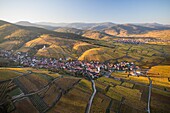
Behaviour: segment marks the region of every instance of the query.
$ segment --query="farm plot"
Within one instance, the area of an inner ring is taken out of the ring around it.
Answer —
[[[122,104],[120,109],[120,113],[147,113],[146,109],[140,110],[125,104]]]
[[[138,76],[140,77],[134,76],[129,76],[128,78],[128,73],[122,72],[115,72],[111,74],[113,75],[111,76],[118,78],[131,81],[134,82],[136,82],[144,84],[149,84],[149,81],[147,77],[143,76]]]
[[[55,82],[55,83],[58,87],[62,89],[63,93],[65,93],[70,89],[81,80],[76,78],[70,77],[62,77],[64,78],[57,79]]]
[[[141,76],[138,77],[134,76],[130,76],[129,79],[130,81],[139,83],[147,85],[149,84],[149,81],[147,77]]]
[[[115,100],[120,101],[121,101],[122,97],[122,95],[118,93],[113,90],[113,87],[110,87],[106,94],[106,95]]]
[[[84,91],[82,92],[86,92],[90,94],[92,93],[92,91],[91,82],[85,79],[81,79],[81,80],[78,84],[73,87],[75,88],[79,88],[77,89]]]
[[[122,72],[113,72],[111,75],[111,76],[119,78],[128,79],[128,73]]]
[[[33,69],[31,68],[5,68],[15,72],[23,74],[29,73],[27,72]]]
[[[106,92],[109,86],[109,85],[106,84],[100,81],[96,80],[95,82],[97,91],[104,92],[102,93]]]
[[[120,85],[122,83],[120,82],[122,81],[113,79],[111,78],[101,77],[98,79],[97,80],[109,85],[113,86],[114,85]]]
[[[11,97],[16,96],[22,93],[22,92],[20,88],[16,88],[12,90],[8,93]]]
[[[121,85],[121,86],[129,88],[133,88],[134,84],[132,83],[127,82],[123,82]]]
[[[113,99],[112,100],[110,104],[110,109],[107,109],[111,112],[109,113],[117,113],[119,111],[119,107],[121,102]]]
[[[169,109],[170,101],[169,102],[170,98],[170,93],[168,92],[163,91],[156,89],[152,89],[151,98],[151,112],[156,113],[170,113]]]
[[[45,78],[42,74],[38,74],[32,73],[34,74],[31,74],[27,76],[25,76],[26,78],[30,80],[34,85],[35,83],[35,86],[39,89],[43,88],[44,86],[48,84],[48,80],[46,79]]]
[[[28,98],[25,98],[19,101],[16,101],[15,104],[16,109],[13,111],[11,112],[14,113],[39,113],[36,108],[35,108],[31,102]]]
[[[55,84],[52,84],[49,88],[45,93],[43,96],[43,99],[45,103],[49,106],[51,106],[56,100],[60,98],[61,92],[58,87],[57,88]]]
[[[21,76],[21,74],[15,72],[5,68],[0,68],[0,81],[6,80],[19,76]]]
[[[47,110],[48,108],[47,104],[43,101],[43,100],[38,94],[34,94],[34,95],[29,96],[29,98],[32,103],[40,113],[41,113]]]
[[[81,80],[78,85],[74,86],[76,87],[78,86],[82,89],[87,89],[90,93],[92,91],[91,82],[85,79],[81,79]]]
[[[16,80],[16,83],[21,89],[24,93],[28,93],[33,92],[37,90],[38,90],[38,89],[35,84],[34,84],[28,79],[24,76],[20,77]]]
[[[42,69],[28,68],[8,68],[6,69],[12,70],[17,72],[26,74],[26,73],[30,72],[38,74],[41,74],[44,78],[50,80],[48,81],[52,80],[52,79],[57,77],[60,76],[58,73],[53,73],[49,71],[47,70],[49,69]]]
[[[9,89],[8,88],[8,87],[10,83],[10,81],[8,81],[0,83],[0,104],[4,102],[5,100],[6,102],[7,93]]]
[[[94,98],[91,109],[90,113],[105,113],[108,107],[111,100],[111,98],[108,98],[110,97],[104,95],[100,93],[97,93]]]
[[[143,94],[141,94],[141,99],[139,100],[146,102],[146,104],[148,100],[149,88],[146,86],[135,84],[134,89],[140,90],[139,91]]]
[[[169,83],[170,77],[170,73],[169,75],[170,71],[170,66],[163,65],[161,66],[155,66],[150,69],[148,73],[148,74],[150,77],[152,81],[154,87],[161,88],[159,89],[165,90],[163,89],[170,91],[170,81]]]
[[[141,96],[141,92],[139,90],[127,88],[121,86],[117,86],[115,87],[111,87],[107,93],[106,94],[114,99],[121,101],[120,100],[120,95],[125,98],[125,99],[124,103],[130,106],[136,108],[134,109],[144,110],[146,107],[146,103],[142,101],[140,101]],[[114,95],[117,94],[117,96]]]
[[[72,88],[74,89],[71,89],[68,93],[61,97],[61,98],[57,104],[50,110],[49,111],[48,113],[58,113],[56,112],[63,113],[84,113],[88,102],[91,95],[91,94],[88,93],[83,91],[76,88]]]

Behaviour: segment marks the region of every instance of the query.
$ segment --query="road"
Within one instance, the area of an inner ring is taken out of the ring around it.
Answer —
[[[148,113],[150,113],[150,102],[151,96],[152,84],[152,79],[151,81],[150,77],[148,77],[150,84],[149,83],[149,88],[148,101],[148,108],[147,109]]]
[[[95,95],[96,93],[96,89],[94,80],[91,80],[92,84],[93,94],[92,94],[88,103],[88,105],[85,113],[90,113],[91,106]]]

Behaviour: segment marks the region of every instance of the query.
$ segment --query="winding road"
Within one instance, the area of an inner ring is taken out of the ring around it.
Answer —
[[[149,88],[148,101],[148,108],[147,109],[148,113],[150,113],[150,102],[151,96],[152,84],[152,79],[151,81],[150,77],[148,77],[150,84],[149,83]]]
[[[96,89],[94,80],[91,80],[92,85],[93,93],[91,96],[87,106],[86,112],[84,113],[90,113],[90,109],[95,95],[96,93]]]

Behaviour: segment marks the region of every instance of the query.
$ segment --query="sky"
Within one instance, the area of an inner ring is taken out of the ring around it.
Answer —
[[[50,22],[61,23],[84,22],[89,23],[96,22],[94,23],[102,22],[125,23],[155,23],[153,22],[164,24],[170,24],[170,0],[0,0],[0,20],[4,20],[10,22],[26,21],[35,22]]]

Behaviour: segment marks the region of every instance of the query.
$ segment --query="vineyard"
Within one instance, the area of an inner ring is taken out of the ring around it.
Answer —
[[[11,112],[14,113],[39,113],[39,112],[36,108],[35,106],[34,108],[34,106],[28,98],[24,98],[26,99],[23,99],[14,103],[16,108]]]
[[[127,109],[128,112],[128,108],[130,107],[131,112],[133,113],[138,112],[146,112],[146,108],[147,102],[142,100],[145,99],[146,101],[148,96],[145,94],[148,94],[148,87],[145,88],[145,90],[140,89],[136,87],[135,87],[134,83],[126,82],[109,78],[106,78],[102,77],[96,80],[96,86],[99,92],[101,92],[100,97],[99,95],[99,94],[96,95],[96,99],[98,96],[99,100],[96,100],[97,101],[101,100],[100,99],[101,97],[101,99],[103,103],[106,98],[106,97],[111,101],[106,101],[108,102],[103,110],[103,111],[107,111],[106,110],[111,112],[112,111],[116,112],[120,111],[124,113]],[[98,108],[94,108],[97,110],[101,110]],[[99,103],[103,104],[101,102],[97,102],[99,105]],[[104,95],[102,97],[102,94],[106,94]],[[127,107],[126,108],[127,104],[129,107]],[[137,86],[140,87],[141,85]],[[115,108],[114,110],[112,109]],[[127,93],[128,91],[128,95]],[[99,112],[101,111],[97,111]],[[94,101],[95,102],[95,99]]]
[[[48,80],[44,78],[41,74],[30,74],[29,76],[25,76],[26,79],[27,77],[28,81],[29,79],[31,83],[35,84],[35,86],[39,89],[40,89],[46,85],[48,84]]]
[[[19,80],[15,80],[18,82],[16,82],[18,86],[19,84],[19,86],[23,91],[24,93],[28,93],[38,90],[38,89],[35,84],[34,84],[28,79],[24,76],[21,77],[17,79]]]
[[[170,113],[170,45],[169,40],[170,26],[156,23],[140,25],[134,24],[129,24],[99,23],[92,23],[95,25],[84,23],[69,24],[62,28],[45,25],[34,24],[27,22],[32,26],[22,26],[0,20],[0,103],[0,113],[86,113],[89,111],[92,113],[151,113]],[[132,74],[127,67],[134,72]],[[38,5],[45,9],[46,8],[39,4]],[[69,26],[76,27],[74,28],[69,28]],[[76,28],[82,28],[81,30],[77,29]],[[126,66],[123,62],[126,62]]]
[[[97,93],[95,96],[92,106],[91,111],[91,113],[104,113],[108,111],[110,111],[110,109],[109,105],[111,101],[111,98],[100,93]]]
[[[7,93],[9,89],[8,89],[11,82],[12,81],[7,81],[5,82],[1,82],[0,85],[0,104],[4,103],[5,101],[6,103]]]
[[[53,73],[49,73],[48,70],[43,69],[37,70],[38,69],[25,68],[21,69],[13,68],[7,68],[11,71],[20,74],[20,76],[16,76],[11,83],[10,79],[5,82],[1,82],[0,87],[1,94],[0,97],[0,103],[6,102],[8,95],[12,98],[16,98],[15,101],[10,101],[8,105],[9,111],[13,113],[24,112],[29,113],[30,111],[34,113],[43,112],[54,113],[58,112],[63,113],[69,112],[70,113],[80,112],[81,113],[86,111],[87,105],[91,95],[93,91],[91,86],[91,82],[85,79],[73,77],[68,74],[63,76],[63,75]],[[127,73],[121,72],[116,72],[111,75],[111,78],[101,77],[96,80],[95,81],[97,92],[94,98],[91,108],[91,113],[106,112],[114,113],[115,112],[119,112],[124,113],[128,112],[133,113],[143,113],[147,112],[147,105],[149,89],[148,85],[149,83],[148,78],[144,76],[127,76]],[[155,76],[159,76],[162,77],[161,81],[167,84],[169,83],[163,77],[169,78],[168,71],[170,70],[161,70],[162,67],[156,67],[151,70],[149,75],[154,82],[154,80],[157,82],[153,83],[151,103],[151,111],[155,113],[168,113],[168,107],[170,103],[167,98],[170,98],[168,91],[164,90],[163,86],[160,85],[160,82],[156,81]],[[22,98],[18,98],[28,94],[32,94]],[[156,71],[159,68],[160,70],[158,75]],[[68,109],[63,109],[66,105]],[[28,110],[27,106],[30,108]],[[161,74],[164,73],[164,75]]]
[[[4,68],[0,68],[0,81],[6,80],[16,77],[21,76],[21,74],[17,73],[12,70]]]
[[[59,88],[54,84],[52,84],[45,93],[44,95],[43,93],[43,99],[44,101],[48,106],[52,106],[53,104],[54,103],[60,98],[61,92]]]
[[[35,94],[31,96],[29,96],[30,100],[32,103],[40,113],[43,112],[48,109],[48,108],[47,104],[43,101],[39,95]]]
[[[66,93],[68,91],[76,84],[81,80],[76,78],[75,78],[63,77],[65,78],[61,78],[55,81],[56,87],[57,85],[60,89],[61,87],[61,90],[64,92],[62,93]]]
[[[77,113],[75,112],[83,113],[85,111],[86,107],[87,104],[90,97],[90,94],[89,93],[76,88],[73,88],[73,89],[69,91],[69,92],[62,96],[62,97],[58,103],[48,112],[51,113],[55,113],[57,112],[66,113],[70,112],[68,113]],[[66,105],[67,107],[67,109],[62,109],[65,108]]]

